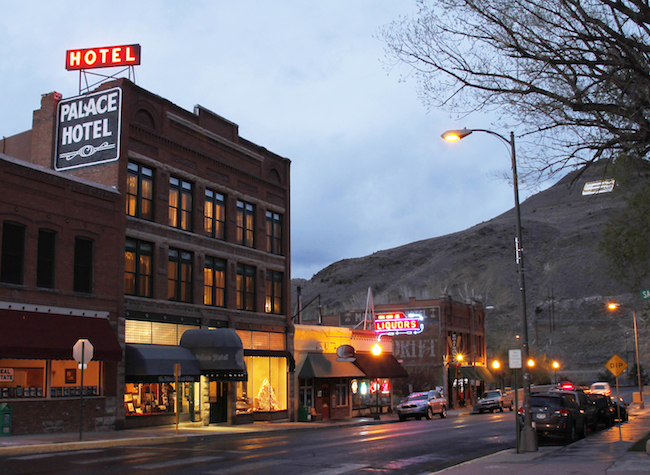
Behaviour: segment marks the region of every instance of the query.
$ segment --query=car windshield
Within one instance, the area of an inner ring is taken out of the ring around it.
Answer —
[[[489,391],[484,394],[485,399],[486,398],[497,397],[501,396],[499,395],[501,394],[497,391]]]
[[[417,394],[412,394],[408,396],[407,400],[410,401],[422,401],[427,400],[427,394],[425,393],[419,393]]]
[[[594,385],[593,388],[595,390],[604,390],[607,388],[603,385]]]
[[[531,406],[534,407],[545,408],[543,407],[553,408],[557,408],[562,407],[561,400],[560,398],[552,397],[532,397],[531,400]]]

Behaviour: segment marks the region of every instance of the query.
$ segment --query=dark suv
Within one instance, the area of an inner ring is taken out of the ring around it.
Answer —
[[[597,422],[604,424],[605,428],[608,428],[614,425],[616,419],[615,408],[613,403],[610,397],[602,394],[596,394],[592,393],[587,397],[593,401],[597,408]]]
[[[584,437],[587,431],[585,414],[581,410],[575,396],[568,392],[555,391],[547,393],[536,393],[531,395],[531,418],[533,426],[539,436],[552,435],[558,435],[563,436],[568,443],[575,441],[578,437]],[[523,425],[523,414],[520,413],[520,419]]]
[[[584,414],[586,419],[586,426],[593,432],[597,431],[598,417],[598,409],[594,403],[582,389],[574,388],[570,388],[565,386],[561,389],[557,390],[551,390],[554,394],[555,392],[568,393],[573,395]]]

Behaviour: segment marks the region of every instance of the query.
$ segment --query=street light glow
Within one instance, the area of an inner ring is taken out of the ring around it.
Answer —
[[[493,369],[498,370],[500,368],[500,364],[498,360],[494,360],[492,364]]]
[[[465,128],[460,130],[449,130],[443,133],[441,136],[444,140],[449,141],[456,141],[460,140],[473,132],[473,130],[467,129]]]
[[[553,361],[552,366],[556,371],[560,366],[560,365],[557,361]]]
[[[532,368],[533,367],[535,366],[535,362],[532,358],[527,361],[527,365]]]
[[[381,346],[377,343],[371,347],[371,353],[375,356],[380,356],[383,350]]]

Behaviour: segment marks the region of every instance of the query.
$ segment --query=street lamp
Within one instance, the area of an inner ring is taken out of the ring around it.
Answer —
[[[638,384],[640,395],[640,401],[639,408],[644,410],[644,395],[642,382],[640,362],[638,342],[637,322],[635,309],[632,307],[616,303],[609,303],[608,308],[613,311],[621,307],[627,308],[632,310],[633,316],[633,320],[635,340],[636,360],[637,374]]]
[[[379,378],[376,378],[374,383],[375,387],[376,397],[376,413],[374,419],[376,420],[380,420],[380,414],[379,397],[380,387],[381,387]],[[377,357],[381,355],[383,351],[383,349],[379,343],[375,343],[371,348],[372,355]]]
[[[492,362],[492,367],[497,376],[497,384],[499,385],[499,389],[503,389],[503,384],[501,384],[500,377],[500,373],[499,371],[500,367],[500,363],[497,359]]]
[[[474,132],[483,132],[498,138],[506,144],[510,146],[511,164],[513,180],[516,226],[515,246],[516,254],[516,262],[518,266],[520,308],[522,323],[522,361],[528,361],[529,346],[527,322],[524,269],[521,216],[519,198],[515,140],[514,132],[510,131],[510,140],[496,132],[484,129],[465,129],[450,130],[443,133],[442,138],[448,141],[458,141]],[[524,402],[524,425],[522,429],[521,448],[523,452],[537,451],[537,442],[536,431],[532,428],[531,411],[531,376],[528,367],[524,366],[523,370]]]
[[[552,366],[554,369],[554,377],[556,385],[559,381],[557,379],[557,370],[558,370],[560,366],[559,362],[555,361],[553,361]]]

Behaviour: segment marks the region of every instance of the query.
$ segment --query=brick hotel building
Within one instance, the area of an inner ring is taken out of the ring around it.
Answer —
[[[290,161],[240,137],[237,125],[200,106],[189,112],[123,78],[104,83],[93,92],[68,100],[55,93],[42,95],[41,108],[34,112],[32,130],[0,140],[0,182],[4,191],[0,200],[0,398],[13,408],[12,434],[78,430],[79,426],[79,395],[84,394],[83,424],[86,431],[172,423],[177,408],[182,420],[236,423],[283,418],[294,419],[292,337],[290,310]],[[71,348],[78,338],[89,338],[96,354],[84,372],[84,385]]]

